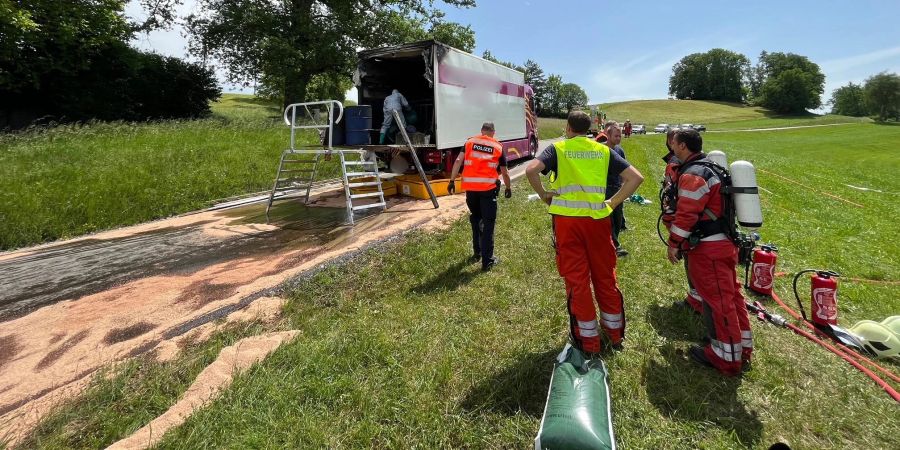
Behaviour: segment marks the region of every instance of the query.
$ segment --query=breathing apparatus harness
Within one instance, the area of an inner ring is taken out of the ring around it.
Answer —
[[[679,179],[690,167],[701,166],[710,169],[719,180],[721,185],[720,192],[722,203],[722,216],[718,217],[708,208],[702,212],[711,220],[707,221],[699,220],[687,241],[691,249],[697,246],[703,238],[717,234],[724,233],[739,249],[739,263],[749,268],[755,243],[755,233],[748,235],[739,231],[737,227],[737,213],[732,194],[739,193],[758,193],[758,187],[733,187],[731,175],[727,169],[709,160],[705,156],[687,162],[679,166],[675,180],[667,186],[665,184],[661,187],[659,196],[661,211],[657,223],[657,229],[659,237],[664,244],[668,245],[659,227],[665,215],[675,213],[675,205],[677,204]]]

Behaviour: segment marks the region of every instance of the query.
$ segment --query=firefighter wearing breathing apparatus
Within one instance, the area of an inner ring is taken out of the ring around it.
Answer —
[[[662,159],[666,164],[664,175],[659,195],[661,210],[660,218],[670,217],[674,214],[675,206],[665,194],[675,183],[677,176],[678,168],[682,162],[674,155],[672,148],[672,144],[677,128],[672,128],[667,132],[666,139],[666,145],[668,152]],[[677,306],[683,306],[691,308],[696,314],[702,314],[702,299],[690,279],[688,271],[688,257],[684,253],[683,260],[688,286],[688,291],[685,297],[682,301],[676,303]]]
[[[643,180],[643,176],[622,157],[610,151],[608,147],[584,136],[591,126],[591,119],[585,112],[576,111],[569,114],[567,121],[566,139],[555,143],[545,149],[525,170],[529,182],[541,199],[548,204],[552,220],[558,272],[565,282],[567,306],[570,319],[570,332],[574,346],[587,353],[597,353],[601,350],[600,328],[606,333],[614,350],[621,348],[626,325],[623,298],[616,281],[616,253],[612,238],[611,212],[634,192]],[[617,193],[607,200],[605,194],[609,174],[619,174],[624,184]],[[551,182],[551,191],[544,190],[539,174],[556,173],[556,179]],[[599,324],[593,298],[601,310]]]
[[[670,210],[662,219],[669,231],[668,246],[668,260],[674,264],[688,254],[688,278],[702,299],[702,311],[709,339],[705,347],[693,346],[689,352],[697,362],[715,368],[725,375],[737,375],[748,368],[753,348],[753,341],[747,310],[737,277],[738,249],[733,240],[737,238],[733,202],[725,198],[731,181],[725,169],[711,162],[702,151],[702,138],[696,130],[680,129],[674,133],[671,145],[673,154],[681,163],[675,169],[674,182],[664,195]]]

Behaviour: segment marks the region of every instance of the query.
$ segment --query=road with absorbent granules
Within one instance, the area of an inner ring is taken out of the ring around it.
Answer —
[[[314,193],[308,206],[292,201],[276,202],[272,211],[272,224],[265,223],[265,201],[238,202],[236,206],[209,210],[51,244],[0,254],[0,397],[0,436],[16,443],[59,403],[80,393],[97,369],[153,350],[195,328],[243,309],[259,298],[278,294],[280,285],[290,279],[340,257],[353,254],[414,229],[441,229],[467,213],[464,194],[439,198],[440,209],[434,209],[430,201],[390,198],[387,210],[358,221],[354,227],[346,225],[343,191],[331,189]],[[510,171],[516,179],[524,173],[524,164]],[[531,192],[527,185],[520,184],[514,188],[519,192]],[[541,148],[550,143],[542,140]]]

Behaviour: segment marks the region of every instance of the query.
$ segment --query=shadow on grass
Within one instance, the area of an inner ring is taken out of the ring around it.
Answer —
[[[699,341],[706,333],[701,317],[688,307],[680,305],[681,299],[677,299],[666,305],[651,305],[648,309],[646,315],[647,320],[655,330],[657,334],[669,340],[692,341]]]
[[[524,354],[513,364],[506,367],[479,383],[470,390],[460,405],[463,409],[474,412],[485,411],[504,414],[512,416],[521,413],[537,419],[542,416],[554,362],[560,349],[552,349],[541,353]]]
[[[467,284],[482,272],[474,268],[480,268],[480,263],[472,262],[467,258],[457,262],[432,278],[412,287],[410,291],[417,294],[430,294],[447,291],[453,291],[463,285]]]
[[[667,344],[659,350],[666,362],[651,361],[642,374],[642,379],[651,403],[665,415],[676,420],[704,423],[712,423],[723,430],[732,430],[744,446],[751,447],[761,439],[762,424],[755,413],[747,411],[737,398],[737,390],[741,383],[741,378],[724,377],[713,369],[699,366],[691,360],[682,346]],[[670,340],[685,341],[697,341],[706,334],[701,317],[686,307],[671,303],[665,306],[653,305],[647,311],[647,320],[659,335]]]
[[[713,369],[699,366],[688,357],[685,351],[672,345],[667,345],[659,350],[666,362],[651,361],[642,373],[642,381],[647,390],[649,400],[661,413],[675,420],[703,424],[713,424],[720,429],[732,432],[745,447],[752,447],[760,441],[762,433],[762,424],[755,412],[747,410],[738,398],[737,391],[743,380],[739,377],[723,377]]]
[[[224,100],[236,103],[243,103],[267,107],[275,109],[281,108],[278,102],[263,98],[254,96],[236,96],[234,97],[225,98],[221,99]]]

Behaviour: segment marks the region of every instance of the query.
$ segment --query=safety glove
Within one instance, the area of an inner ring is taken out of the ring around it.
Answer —
[[[510,187],[505,188],[504,197],[507,199],[511,198],[512,194],[512,191]]]
[[[447,189],[448,193],[451,195],[455,194],[455,180],[452,180],[448,182]]]

